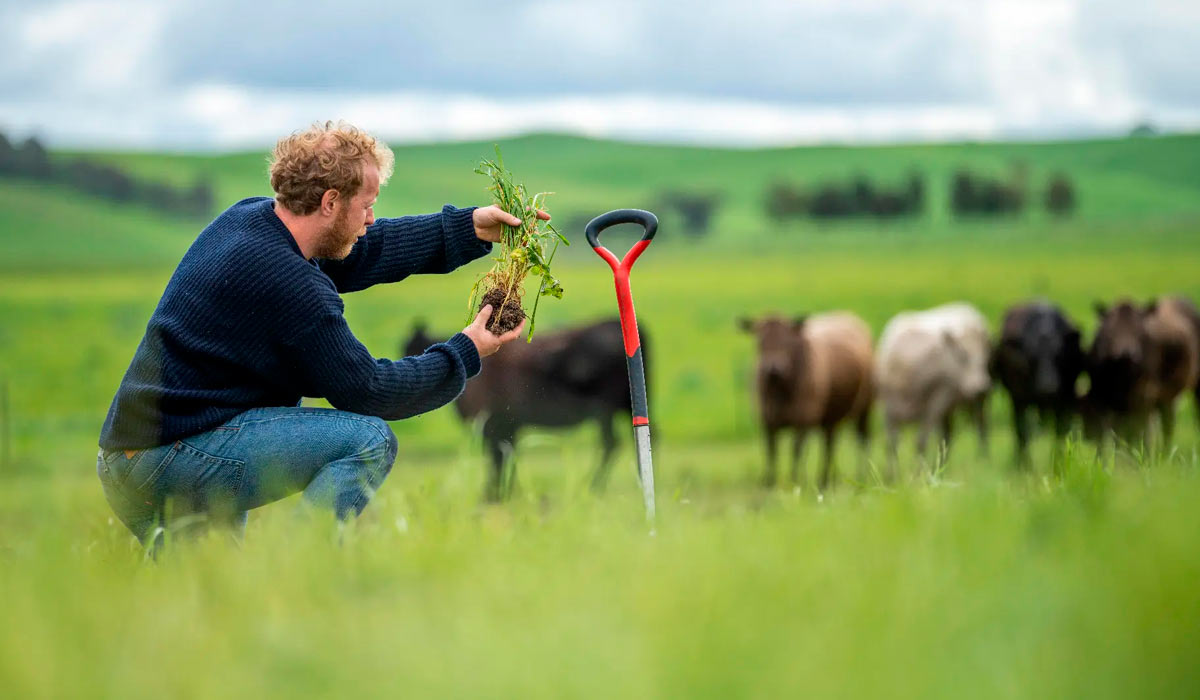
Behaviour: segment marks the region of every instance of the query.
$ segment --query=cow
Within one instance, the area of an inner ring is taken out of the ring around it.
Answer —
[[[791,469],[792,482],[800,485],[799,460],[802,444],[808,429],[821,428],[824,438],[824,459],[818,488],[825,491],[834,479],[832,465],[836,427],[844,421],[853,422],[864,450],[869,436],[869,415],[873,394],[870,330],[861,319],[847,312],[833,312],[794,320],[773,316],[757,320],[744,318],[739,321],[742,330],[753,333],[758,340],[757,392],[766,445],[767,463],[763,478],[764,487],[773,487],[776,480],[776,438],[781,429],[795,430]],[[865,454],[859,465],[859,481],[865,483]]]
[[[529,343],[513,343],[483,360],[480,374],[468,382],[463,393],[454,401],[458,415],[465,421],[483,420],[482,435],[490,458],[484,492],[485,500],[496,502],[509,495],[516,477],[512,458],[519,430],[525,426],[568,427],[593,419],[599,425],[602,455],[590,482],[594,491],[603,491],[616,443],[612,419],[618,414],[632,416],[627,364],[619,319],[611,319],[576,328],[540,334]],[[435,342],[419,323],[404,348],[405,356],[417,355]],[[649,377],[649,338],[643,327],[640,333],[644,363]]]
[[[1028,465],[1029,420],[1028,413],[1032,407],[1045,421],[1053,416],[1056,436],[1059,440],[1067,433],[1078,404],[1076,389],[1077,380],[1084,369],[1084,356],[1080,341],[1080,331],[1065,315],[1059,307],[1043,301],[1012,306],[1005,314],[999,338],[992,354],[990,369],[991,376],[1005,387],[1011,400],[1013,423],[1016,436],[1018,465]]]
[[[878,396],[884,406],[889,455],[888,480],[895,479],[900,426],[907,423],[919,423],[917,449],[923,458],[930,433],[940,425],[947,444],[951,437],[953,412],[960,407],[966,407],[974,418],[979,434],[981,452],[987,450],[986,399],[991,383],[988,371],[990,343],[986,322],[980,313],[969,304],[957,302],[918,312],[901,312],[888,322],[880,338],[875,367]]]
[[[1181,393],[1195,391],[1200,370],[1200,314],[1191,302],[1181,297],[1166,297],[1142,306],[1124,298],[1111,307],[1099,302],[1095,306],[1100,324],[1086,360],[1091,383],[1086,400],[1093,436],[1115,434],[1129,442],[1149,442],[1150,415],[1158,413],[1164,444],[1169,444],[1173,436],[1175,403]]]

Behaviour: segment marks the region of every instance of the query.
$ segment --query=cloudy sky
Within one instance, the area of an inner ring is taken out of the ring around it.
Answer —
[[[1122,132],[1143,119],[1168,129],[1200,129],[1200,3],[1196,0],[976,0],[888,2],[873,0],[627,2],[623,0],[465,1],[343,0],[337,3],[225,0],[0,0],[0,130],[16,135],[36,133],[55,145],[204,149],[260,147],[316,119],[344,118],[398,142],[492,137],[541,129],[628,139],[737,145],[934,140],[960,138],[1037,138]]]

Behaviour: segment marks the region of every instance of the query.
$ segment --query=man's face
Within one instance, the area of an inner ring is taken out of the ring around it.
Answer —
[[[374,222],[373,208],[380,190],[380,181],[378,169],[373,163],[367,163],[364,167],[363,184],[354,196],[347,198],[340,198],[334,203],[335,211],[334,220],[322,237],[320,246],[314,257],[340,260],[348,256],[357,240],[366,233],[366,227]]]

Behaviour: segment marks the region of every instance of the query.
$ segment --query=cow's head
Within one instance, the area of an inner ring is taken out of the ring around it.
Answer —
[[[1098,301],[1094,306],[1099,319],[1099,325],[1092,347],[1092,362],[1096,365],[1137,373],[1144,365],[1150,342],[1145,323],[1147,317],[1156,311],[1156,301],[1141,307],[1126,298],[1110,308]]]
[[[776,316],[770,316],[757,320],[743,318],[738,321],[741,330],[754,334],[758,343],[758,378],[761,388],[788,395],[798,385],[802,364],[802,349],[801,336],[805,320],[803,316],[791,320]]]
[[[1056,308],[1049,305],[1036,305],[1030,307],[1021,327],[1015,335],[1006,335],[996,351],[1005,355],[1006,364],[1019,367],[1030,383],[1029,388],[1037,398],[1047,400],[1073,394],[1076,381],[1083,368],[1080,331]]]
[[[960,330],[942,330],[941,337],[945,354],[955,366],[954,374],[957,378],[959,392],[964,400],[973,400],[982,396],[988,392],[991,386],[991,375],[989,369],[991,349],[986,333],[975,329],[964,329]]]

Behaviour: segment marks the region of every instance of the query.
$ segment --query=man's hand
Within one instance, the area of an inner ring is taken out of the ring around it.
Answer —
[[[496,206],[492,205],[475,209],[473,213],[473,223],[477,237],[482,240],[494,243],[500,240],[502,233],[502,223],[514,227],[518,226],[523,222],[517,217],[508,213]],[[536,215],[538,219],[549,221],[551,217],[546,212],[538,210]]]
[[[471,324],[461,331],[473,341],[481,358],[494,354],[501,346],[519,337],[524,329],[525,319],[514,329],[502,335],[498,336],[487,330],[486,325],[490,318],[493,306],[489,304],[484,306]]]

